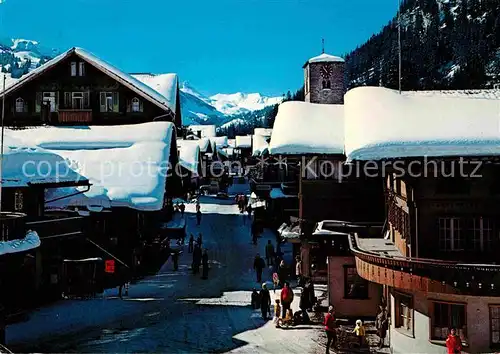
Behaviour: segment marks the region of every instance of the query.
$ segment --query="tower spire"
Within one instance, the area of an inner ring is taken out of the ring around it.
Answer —
[[[325,41],[323,37],[322,42],[322,54],[326,53],[325,52]]]

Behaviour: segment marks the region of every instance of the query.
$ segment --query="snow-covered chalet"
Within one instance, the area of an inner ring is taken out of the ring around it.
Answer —
[[[50,125],[113,125],[142,123],[161,120],[173,122],[177,128],[181,127],[181,114],[177,74],[153,75],[129,75],[86,50],[81,48],[72,48],[16,80],[10,80],[5,92],[5,125],[19,127],[45,124]]]

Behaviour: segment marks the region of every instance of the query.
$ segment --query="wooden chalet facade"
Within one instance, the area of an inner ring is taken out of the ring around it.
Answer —
[[[5,90],[5,125],[16,127],[43,125],[114,125],[142,123],[157,120],[172,121],[177,127],[181,127],[180,99],[176,75],[170,84],[174,86],[172,97],[165,97],[140,81],[99,59],[90,53],[80,48],[73,48],[64,53],[24,76]]]
[[[386,224],[382,234],[377,237],[351,233],[349,237],[350,248],[356,259],[357,272],[363,279],[384,286],[384,296],[390,311],[390,345],[393,352],[412,352],[441,353],[446,350],[445,342],[453,327],[463,344],[462,353],[495,352],[500,345],[499,315],[500,288],[498,248],[500,244],[499,230],[500,216],[498,179],[500,175],[498,141],[498,98],[488,99],[491,93],[471,92],[472,98],[460,92],[413,92],[402,94],[383,88],[360,88],[351,91],[345,103],[363,107],[346,120],[351,122],[352,143],[347,152],[350,159],[373,164],[377,160],[385,195]],[[381,136],[374,130],[371,136],[365,134],[368,122],[376,121],[387,129]],[[407,113],[405,126],[397,126],[402,110]],[[373,102],[377,103],[379,110],[373,112]],[[439,116],[440,124],[435,124],[435,115]],[[441,138],[445,131],[447,139]]]

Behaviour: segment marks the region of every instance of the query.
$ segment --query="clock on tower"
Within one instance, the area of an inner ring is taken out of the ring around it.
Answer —
[[[321,67],[320,71],[323,78],[329,78],[332,74],[333,70],[331,65],[328,64]]]

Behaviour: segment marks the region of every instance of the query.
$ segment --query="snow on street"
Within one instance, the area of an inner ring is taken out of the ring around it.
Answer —
[[[251,244],[250,221],[238,213],[238,209],[232,200],[221,200],[204,196],[201,200],[202,221],[200,227],[196,226],[193,203],[186,206],[188,233],[194,233],[195,239],[200,231],[203,235],[203,248],[207,248],[211,267],[208,280],[202,280],[199,275],[192,275],[189,269],[192,259],[186,245],[179,261],[179,271],[175,272],[170,259],[162,268],[158,275],[146,278],[130,286],[129,296],[121,300],[116,297],[117,289],[107,291],[105,298],[89,300],[65,300],[43,308],[33,313],[28,321],[11,325],[7,329],[7,345],[16,351],[33,352],[183,352],[300,353],[314,352],[317,347],[318,326],[301,326],[291,329],[276,329],[271,321],[266,323],[260,316],[260,310],[253,311],[250,307],[250,295],[253,287],[259,288],[253,270],[253,261],[256,253],[264,254],[264,246],[270,238],[275,245],[275,236],[267,229],[257,246]],[[268,268],[262,278],[271,282],[272,275]],[[291,251],[289,246],[283,248],[286,257],[291,258]],[[299,294],[296,290],[294,309],[298,308]]]

